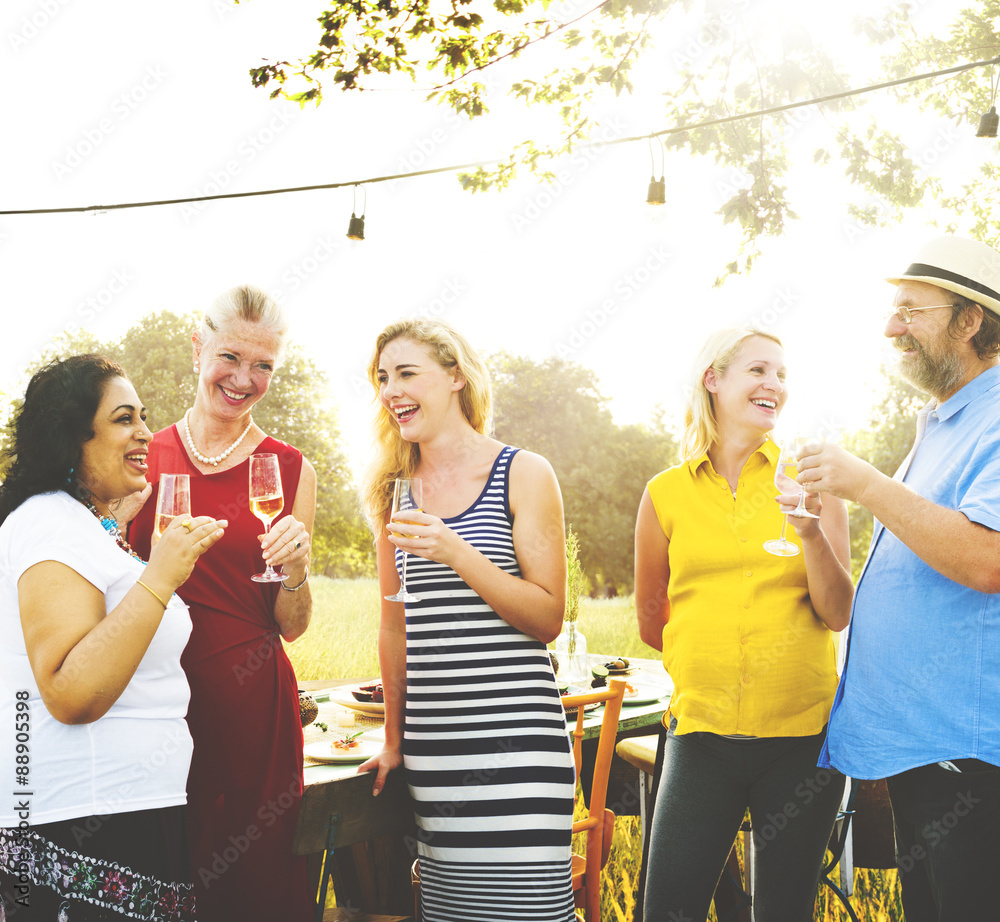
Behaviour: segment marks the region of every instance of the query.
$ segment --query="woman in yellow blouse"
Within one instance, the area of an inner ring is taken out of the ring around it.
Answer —
[[[750,808],[755,850],[753,894],[754,922],[811,920],[822,859],[843,790],[843,777],[816,766],[837,681],[833,635],[848,624],[852,594],[847,510],[842,500],[808,493],[805,507],[820,518],[789,518],[802,553],[792,557],[771,556],[762,545],[779,534],[783,523],[773,478],[779,449],[768,437],[786,401],[784,353],[775,336],[753,330],[722,330],[711,336],[700,354],[684,424],[683,462],[651,479],[641,501],[636,526],[636,603],[641,639],[662,652],[664,665],[675,683],[663,769],[653,820],[645,901],[645,922],[706,919],[718,879],[746,810]]]

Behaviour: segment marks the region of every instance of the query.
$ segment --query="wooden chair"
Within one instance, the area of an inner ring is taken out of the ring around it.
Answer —
[[[613,837],[615,814],[605,807],[607,786],[612,758],[614,754],[618,725],[626,683],[620,679],[610,679],[610,686],[581,694],[563,697],[564,707],[568,713],[576,710],[573,751],[578,778],[582,767],[583,724],[586,705],[603,702],[605,706],[595,763],[587,817],[573,823],[573,833],[587,832],[585,854],[572,856],[572,875],[575,906],[585,910],[587,922],[600,922],[600,874],[608,859]]]
[[[387,900],[400,904],[394,881],[385,879],[391,872],[384,867],[383,854],[373,860],[368,848],[377,840],[387,836],[412,842],[416,833],[412,804],[402,769],[390,773],[379,797],[372,797],[373,772],[306,786],[300,805],[293,845],[293,854],[308,856],[310,886],[320,888],[315,922],[407,922],[409,915],[385,914]],[[334,851],[348,852],[353,859],[361,909],[350,907],[324,908],[329,883],[335,872]],[[408,856],[402,864],[403,898],[409,905],[409,893],[404,871],[409,864]]]

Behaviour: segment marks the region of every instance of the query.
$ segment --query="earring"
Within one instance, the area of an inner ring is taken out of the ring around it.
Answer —
[[[199,373],[200,371],[200,365],[198,364],[194,364],[193,369],[194,373]]]

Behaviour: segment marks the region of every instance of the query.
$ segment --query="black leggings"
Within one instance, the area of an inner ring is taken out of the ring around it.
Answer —
[[[844,788],[844,777],[834,770],[817,768],[817,760],[824,735],[733,740],[703,732],[679,736],[669,733],[652,826],[645,896],[645,922],[675,922],[680,919],[705,920],[712,897],[746,810],[750,809],[754,843],[753,906],[755,922],[806,922],[812,918],[820,870]]]

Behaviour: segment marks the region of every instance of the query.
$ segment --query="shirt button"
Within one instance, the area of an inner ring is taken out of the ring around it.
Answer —
[[[743,605],[744,608],[747,609],[750,607],[750,603],[748,602],[744,602]]]
[[[740,541],[745,543],[748,539],[745,537],[741,536],[740,539]]]
[[[743,683],[747,685],[751,684],[751,677],[748,675],[744,675],[743,678]]]
[[[748,570],[747,572],[746,570],[746,575],[747,577],[751,577],[753,574],[751,573],[753,572]]]
[[[745,637],[741,637],[740,641],[742,645],[744,645],[748,644],[748,638],[744,636]]]

